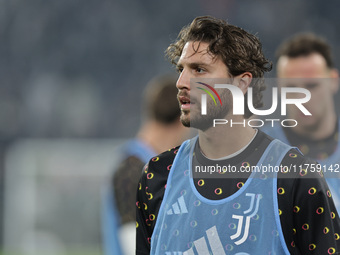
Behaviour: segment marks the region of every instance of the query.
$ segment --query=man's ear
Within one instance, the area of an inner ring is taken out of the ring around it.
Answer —
[[[249,86],[250,86],[250,84],[252,80],[252,74],[249,72],[245,72],[238,76],[237,81],[238,79],[238,86],[243,92],[243,94],[246,94]]]

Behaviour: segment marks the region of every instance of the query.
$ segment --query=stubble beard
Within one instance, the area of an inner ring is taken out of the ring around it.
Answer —
[[[180,119],[182,123],[185,127],[190,127],[205,131],[213,126],[214,119],[223,119],[227,116],[230,111],[232,105],[232,101],[231,92],[229,90],[221,92],[220,94],[223,105],[215,105],[211,100],[207,104],[207,115],[201,115],[201,104],[196,101],[195,106],[194,104],[195,109],[186,110],[182,110],[181,113]]]

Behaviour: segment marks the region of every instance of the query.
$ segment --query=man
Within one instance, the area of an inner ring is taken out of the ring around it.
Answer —
[[[339,172],[340,156],[339,121],[335,109],[334,96],[338,90],[338,72],[334,67],[330,46],[324,39],[311,33],[300,33],[290,38],[280,45],[277,52],[277,76],[281,87],[287,86],[292,87],[301,87],[309,90],[311,94],[311,100],[304,105],[312,115],[309,116],[302,115],[296,107],[290,106],[287,109],[287,117],[290,119],[298,119],[298,125],[291,128],[271,127],[267,126],[263,131],[275,138],[298,147],[304,155],[314,159],[319,162],[325,172],[327,182],[330,187],[336,207],[339,213],[340,207],[340,185]]]
[[[258,254],[336,254],[338,249],[339,220],[326,184],[320,173],[303,171],[294,172],[287,171],[287,166],[312,163],[290,147],[247,125],[239,124],[252,115],[249,109],[245,109],[244,115],[233,114],[232,94],[228,91],[241,91],[244,95],[252,86],[253,102],[255,108],[261,106],[261,92],[263,88],[263,74],[271,69],[270,63],[263,56],[261,44],[257,38],[242,29],[212,17],[197,17],[192,23],[181,30],[177,41],[169,46],[167,54],[180,72],[177,84],[182,124],[198,129],[198,137],[184,142],[181,146],[165,152],[150,160],[141,178],[137,193],[137,254]],[[224,84],[233,85],[228,89],[216,89],[216,96],[221,99],[219,107],[211,100],[207,100],[208,88],[215,93],[211,88],[216,88],[213,83],[223,85],[220,79],[225,80]],[[246,170],[267,167],[280,167],[286,170],[276,174]],[[213,125],[215,119],[226,119],[234,125]],[[222,168],[226,171],[212,171],[214,165],[216,170]]]
[[[105,208],[103,211],[103,223],[105,251],[106,255],[133,254],[135,251],[135,246],[131,244],[131,238],[134,239],[135,235],[135,192],[130,192],[135,190],[142,169],[149,159],[165,150],[176,146],[188,137],[188,130],[183,127],[179,119],[180,115],[180,110],[176,98],[177,90],[175,86],[176,82],[176,75],[172,74],[167,74],[154,77],[148,84],[144,91],[142,114],[143,122],[135,138],[126,143],[122,151],[121,162],[115,167],[110,188],[105,197]],[[120,243],[116,240],[120,239]]]

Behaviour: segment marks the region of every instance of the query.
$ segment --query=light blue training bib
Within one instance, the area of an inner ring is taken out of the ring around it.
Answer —
[[[151,254],[159,255],[163,254],[168,255],[207,255],[211,254],[216,255],[233,254],[237,255],[290,254],[284,239],[280,222],[277,195],[277,180],[275,172],[271,177],[267,174],[253,172],[241,188],[231,196],[220,200],[210,200],[200,195],[195,187],[191,173],[191,161],[194,145],[197,138],[183,142],[176,156],[168,178],[166,189],[151,240]],[[283,158],[291,147],[275,139],[270,144],[257,164],[258,168],[262,165],[279,166]]]

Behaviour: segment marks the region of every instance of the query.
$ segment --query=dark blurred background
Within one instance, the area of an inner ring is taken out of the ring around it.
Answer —
[[[269,59],[274,60],[274,51],[280,41],[298,31],[313,31],[326,37],[332,44],[337,64],[340,54],[340,46],[337,42],[340,38],[339,1],[281,1],[277,0],[243,1],[224,0],[212,1],[203,0],[193,1],[150,1],[66,0],[50,1],[32,0],[28,1],[18,0],[0,1],[0,134],[2,138],[32,137],[117,137],[132,135],[138,126],[135,110],[140,103],[140,94],[147,81],[156,74],[166,72],[172,67],[165,59],[163,53],[169,43],[175,39],[181,27],[189,23],[195,16],[207,14],[217,16],[258,35],[262,41],[265,53]]]
[[[171,1],[101,0],[44,0],[0,0],[0,244],[3,243],[4,180],[7,151],[15,143],[24,139],[118,139],[132,137],[139,125],[141,94],[146,83],[155,75],[167,72],[173,68],[164,57],[164,50],[176,37],[182,26],[191,22],[194,17],[202,15],[211,15],[219,17],[258,35],[262,42],[266,56],[273,61],[275,49],[282,40],[296,32],[311,31],[321,35],[328,39],[333,48],[335,64],[339,68],[340,48],[340,22],[339,18],[340,2],[336,0],[320,1],[266,0],[252,1],[221,0],[209,1],[205,0]],[[275,77],[275,69],[267,77]]]

